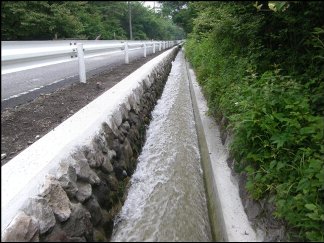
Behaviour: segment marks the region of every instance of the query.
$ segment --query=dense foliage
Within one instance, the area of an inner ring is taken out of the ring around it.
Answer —
[[[151,39],[162,40],[181,39],[185,36],[183,29],[174,24],[170,19],[159,14],[145,7],[139,2],[134,1],[129,3],[120,1],[1,1],[1,24],[2,40],[40,40],[63,39],[96,39],[97,37],[101,39],[129,39],[129,6],[131,11],[132,29],[133,39]]]
[[[246,187],[253,198],[258,199],[271,195],[276,206],[275,217],[280,217],[288,223],[291,239],[318,241],[324,240],[324,125],[324,2],[304,1],[306,2],[276,2],[277,6],[263,7],[253,2],[190,2],[187,7],[196,12],[196,18],[192,21],[193,27],[185,46],[186,54],[193,65],[207,98],[211,112],[216,118],[225,117],[228,121],[227,128],[234,134],[231,151],[235,159],[235,166],[238,172],[245,172],[248,176]]]

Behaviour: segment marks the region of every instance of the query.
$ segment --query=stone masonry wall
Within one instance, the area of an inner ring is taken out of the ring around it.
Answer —
[[[151,112],[162,93],[166,81],[171,68],[171,63],[177,54],[178,48],[173,51],[163,63],[153,70],[141,84],[128,98],[128,102],[116,108],[114,115],[101,125],[100,132],[95,136],[90,144],[74,151],[71,155],[60,162],[59,168],[53,173],[48,174],[37,196],[29,198],[25,204],[11,222],[2,235],[2,241],[109,241],[112,233],[114,216],[118,213],[125,199],[129,180],[135,169],[138,157],[145,139],[145,132],[150,120]]]

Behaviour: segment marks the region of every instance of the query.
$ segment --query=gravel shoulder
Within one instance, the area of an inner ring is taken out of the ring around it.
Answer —
[[[32,101],[28,103],[11,108],[7,108],[1,111],[1,166],[6,163],[37,140],[46,134],[86,105],[119,82],[124,78],[130,74],[150,60],[162,53],[160,52],[135,60],[128,64],[117,65],[112,67],[108,67],[101,72],[87,79],[87,84],[75,83],[61,88],[51,93],[41,95]]]

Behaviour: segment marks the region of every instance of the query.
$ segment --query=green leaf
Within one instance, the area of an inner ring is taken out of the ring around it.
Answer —
[[[277,168],[276,166],[277,171],[281,171],[279,170],[281,169],[286,166],[285,165],[284,163],[280,161],[280,162],[277,163]]]
[[[315,133],[316,132],[314,127],[304,127],[300,129],[300,133],[303,135]]]
[[[270,169],[273,169],[274,167],[277,163],[277,162],[278,161],[274,160],[272,161],[271,161],[270,165]]]
[[[286,142],[287,138],[286,134],[274,134],[271,138],[271,139],[273,142],[273,143],[277,144],[277,148],[283,147],[284,143]]]
[[[316,213],[308,213],[305,215],[313,220],[317,221],[321,220],[320,219],[319,215]]]
[[[312,204],[306,204],[305,207],[306,208],[312,211],[315,211],[317,209],[316,205]]]

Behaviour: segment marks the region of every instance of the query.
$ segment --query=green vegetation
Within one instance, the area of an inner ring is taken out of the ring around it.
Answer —
[[[291,239],[314,241],[324,241],[324,235],[324,106],[324,46],[323,42],[324,32],[324,2],[304,1],[306,2],[274,2],[266,6],[253,2],[190,2],[185,10],[195,12],[196,18],[186,22],[192,29],[185,46],[186,54],[196,71],[198,80],[202,86],[209,104],[210,113],[219,119],[224,116],[228,122],[227,128],[234,136],[231,146],[231,152],[234,158],[236,171],[247,173],[248,179],[246,188],[254,199],[259,199],[272,194],[276,208],[275,217],[280,217],[288,223]]]
[[[103,40],[120,39],[129,39],[129,20],[128,3],[120,1],[1,1],[1,24],[2,40],[40,40],[63,39],[95,39],[98,37]],[[133,39],[138,40],[143,40],[150,39],[161,40],[184,39],[184,34],[183,29],[174,24],[168,17],[164,17],[150,9],[146,8],[140,2],[130,1]]]

